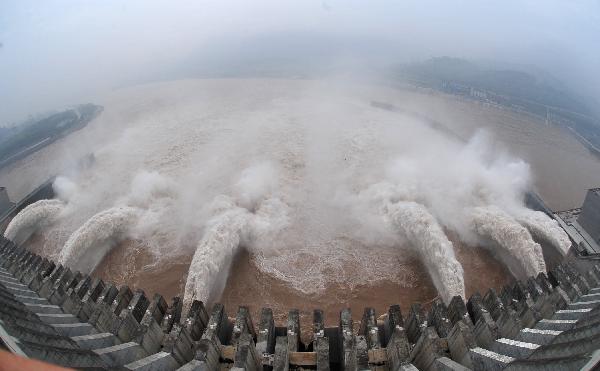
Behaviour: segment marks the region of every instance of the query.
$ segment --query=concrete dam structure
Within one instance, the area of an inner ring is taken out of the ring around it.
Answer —
[[[140,290],[133,291],[127,286],[118,287],[101,279],[82,274],[33,253],[3,237],[0,241],[0,336],[4,348],[17,354],[59,365],[82,369],[167,370],[400,370],[590,370],[600,366],[600,265],[598,260],[572,258],[549,271],[505,287],[499,293],[491,289],[483,295],[474,294],[466,301],[457,295],[447,306],[438,298],[427,311],[422,304],[413,304],[409,312],[402,314],[399,305],[390,306],[388,312],[380,316],[371,308],[365,308],[358,327],[349,309],[342,310],[337,324],[324,323],[322,310],[314,310],[312,339],[306,344],[301,341],[298,310],[290,310],[285,327],[276,326],[270,309],[265,307],[255,323],[246,307],[239,307],[234,317],[230,317],[222,304],[216,304],[210,309],[197,299],[184,309],[182,299],[175,297],[168,303],[159,293],[150,299]]]

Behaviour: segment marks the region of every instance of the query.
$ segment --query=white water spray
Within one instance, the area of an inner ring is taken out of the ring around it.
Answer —
[[[538,273],[547,271],[542,252],[541,246],[532,239],[531,235],[526,228],[522,226],[508,214],[496,206],[474,207],[471,212],[472,220],[472,224],[477,234],[494,242],[497,247],[491,249],[506,265],[515,277],[523,279],[529,276],[536,276]]]
[[[428,270],[430,276],[439,294],[445,302],[449,303],[453,296],[459,295],[465,298],[465,290],[462,265],[455,258],[452,245],[437,222],[424,206],[415,202],[408,202],[402,201],[387,206],[388,217],[399,230],[415,247]]]
[[[549,242],[562,256],[565,256],[568,252],[571,246],[571,242],[567,234],[560,226],[556,220],[552,219],[542,212],[525,209],[516,215],[516,218],[519,223],[525,226],[536,239]]]
[[[60,214],[64,209],[65,205],[62,201],[53,199],[41,200],[27,206],[12,219],[3,235],[17,244],[25,242],[33,233],[42,228],[50,225],[57,220]]]
[[[61,252],[58,259],[61,264],[69,266],[74,270],[78,270],[87,274],[91,273],[109,251],[119,242],[126,238],[128,230],[131,229],[140,216],[140,210],[132,207],[114,207],[96,214],[87,221],[70,236]]]
[[[217,253],[208,246],[242,246],[249,249],[258,268],[292,287],[303,286],[311,295],[331,289],[344,291],[366,283],[376,289],[381,282],[390,281],[408,288],[414,281],[397,268],[415,256],[405,248],[419,248],[424,263],[442,295],[442,280],[434,277],[442,259],[426,260],[418,228],[407,233],[397,225],[381,222],[392,209],[382,213],[381,206],[409,200],[425,206],[436,229],[455,231],[463,243],[476,247],[489,240],[488,234],[477,234],[470,214],[473,207],[496,205],[524,225],[517,213],[522,206],[521,196],[531,185],[530,169],[525,162],[500,153],[494,141],[478,136],[464,146],[409,115],[372,107],[370,100],[377,96],[411,110],[410,103],[403,104],[396,91],[347,86],[339,89],[327,82],[270,80],[266,81],[196,80],[142,86],[112,94],[99,124],[93,124],[64,139],[64,143],[48,146],[48,156],[36,160],[36,173],[61,173],[62,155],[73,158],[72,148],[83,147],[78,155],[94,151],[94,165],[68,174],[70,182],[57,178],[55,190],[69,205],[57,223],[43,230],[48,252],[56,256],[71,235],[70,246],[91,216],[119,205],[140,209],[139,219],[134,218],[132,230],[106,232],[114,237],[97,237],[111,242],[123,236],[141,241],[157,267],[189,256],[190,250],[206,256]],[[258,167],[238,180],[239,193],[231,189],[232,181],[249,162],[266,160],[276,166],[279,185],[265,184],[290,206],[291,226],[277,236],[278,248],[261,252],[262,244],[247,244],[245,229],[256,236],[262,226],[254,220],[265,220],[264,226],[271,228],[273,219],[257,217],[265,209],[264,186],[253,180],[273,177],[268,166]],[[223,214],[234,213],[230,208],[208,213],[206,205],[221,194],[232,195],[232,208],[250,219],[231,231],[217,228]],[[375,199],[377,211],[367,214],[355,194],[383,180],[408,191],[394,191],[384,199]],[[466,137],[472,130],[456,120],[430,112]],[[217,271],[227,272],[231,253],[224,247],[226,254]],[[61,255],[66,260],[91,253],[66,251]],[[333,203],[340,188],[349,196],[338,205]],[[79,241],[77,250],[97,245],[93,242]],[[191,267],[189,277],[196,275],[199,282],[207,278]],[[198,288],[199,298],[210,296],[211,289]],[[22,176],[5,176],[7,182],[25,178],[28,171]],[[437,246],[448,251],[452,247],[443,240]],[[110,270],[129,269],[122,261]],[[137,174],[145,169],[158,174]],[[403,161],[387,164],[397,157]],[[356,207],[356,213],[347,212]]]
[[[281,230],[287,226],[288,222],[287,214],[288,210],[287,205],[276,198],[266,198],[275,188],[276,183],[275,171],[270,163],[263,163],[244,169],[233,188],[236,198],[221,195],[216,197],[211,205],[213,217],[207,224],[205,233],[199,242],[190,266],[184,294],[184,302],[188,303],[196,299],[204,301],[214,300],[220,296],[225,285],[232,261],[240,246],[243,245],[248,248],[256,248],[257,244],[268,245],[273,239],[273,234]]]
[[[253,213],[245,208],[238,206],[232,198],[225,196],[218,196],[212,204],[220,213],[208,223],[207,230],[198,244],[189,271],[184,294],[184,302],[189,303],[194,300],[210,301],[218,298],[224,289],[233,259],[241,246],[252,249],[258,249],[272,244],[274,233],[279,232],[288,225],[287,212],[287,205],[275,198],[270,198],[260,202],[260,204],[252,203],[257,208]]]

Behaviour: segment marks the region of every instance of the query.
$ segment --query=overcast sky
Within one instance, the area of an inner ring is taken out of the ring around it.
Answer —
[[[536,65],[561,79],[584,95],[600,98],[600,0],[566,1],[553,0],[463,1],[307,0],[287,1],[277,0],[161,1],[150,0],[116,1],[19,1],[0,1],[0,125],[22,119],[29,114],[92,100],[95,95],[128,83],[172,76],[185,77],[186,66],[201,66],[216,55],[224,55],[235,60],[237,50],[256,50],[273,60],[284,59],[288,53],[301,51],[304,56],[329,54],[330,58],[355,58],[404,62],[444,55],[522,65]]]

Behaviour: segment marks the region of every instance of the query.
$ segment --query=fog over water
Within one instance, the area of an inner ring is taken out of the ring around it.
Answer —
[[[98,96],[117,87],[143,82],[210,75],[237,75],[244,73],[264,75],[304,75],[318,72],[363,74],[381,67],[446,55],[477,60],[503,68],[517,67],[531,71],[545,71],[557,77],[572,90],[596,103],[600,97],[600,81],[596,69],[600,62],[600,5],[596,0],[560,1],[514,0],[492,3],[473,0],[450,2],[438,0],[406,1],[313,0],[284,2],[273,0],[180,1],[175,4],[165,0],[101,1],[74,2],[61,0],[39,1],[24,0],[0,3],[0,125],[6,125],[36,113],[93,100]]]
[[[303,294],[320,294],[336,283],[348,288],[385,282],[405,283],[397,264],[416,258],[421,260],[441,298],[465,294],[464,272],[446,232],[456,233],[462,241],[476,249],[488,249],[518,278],[545,270],[540,244],[534,241],[529,229],[559,250],[568,248],[557,224],[543,215],[530,216],[522,200],[525,191],[533,187],[531,167],[494,138],[494,132],[507,129],[483,122],[484,131],[457,121],[444,122],[448,130],[439,130],[413,115],[374,107],[373,98],[414,110],[420,104],[439,106],[437,100],[454,99],[336,80],[223,79],[219,80],[191,80],[145,85],[121,90],[104,97],[105,112],[90,125],[12,166],[0,175],[11,190],[28,172],[22,169],[36,168],[27,180],[34,183],[48,170],[62,175],[54,183],[61,205],[52,204],[42,210],[56,222],[38,226],[43,238],[41,251],[85,272],[91,272],[114,247],[127,240],[136,240],[151,257],[148,269],[182,259],[191,260],[184,299],[218,300],[234,257],[242,248],[249,252],[257,269]],[[30,218],[25,210],[13,223],[24,218],[29,229],[40,213],[33,204]],[[86,166],[69,166],[73,159],[93,152],[93,161]],[[571,139],[560,131],[532,122],[558,138]],[[96,135],[110,129],[113,136]],[[489,113],[506,114],[495,108]],[[123,270],[132,269],[123,261]],[[466,143],[456,137],[470,138]]]

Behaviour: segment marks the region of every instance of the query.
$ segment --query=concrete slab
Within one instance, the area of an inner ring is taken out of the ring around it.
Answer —
[[[18,284],[22,283],[13,277],[15,276],[7,275],[0,275],[0,283]]]
[[[402,364],[398,369],[398,371],[419,371],[419,369],[415,366],[414,365],[409,363],[410,364]]]
[[[68,323],[64,324],[55,324],[51,326],[62,335],[71,337],[76,336],[88,335],[97,333],[97,331],[91,324],[87,323]]]
[[[9,289],[13,288],[14,289],[29,289],[28,286],[24,285],[18,281],[16,282],[3,282],[2,285]]]
[[[536,329],[547,330],[564,331],[568,330],[574,326],[577,321],[575,320],[559,320],[541,319],[535,326]]]
[[[63,314],[65,313],[56,314],[48,313],[50,314],[40,313],[36,315],[44,322],[50,324],[68,324],[79,323],[80,321],[78,318],[70,314]]]
[[[583,301],[573,302],[569,304],[568,309],[575,309],[588,308],[592,309],[600,305],[600,300],[592,300],[588,301]]]
[[[474,370],[481,370],[498,371],[502,370],[515,360],[515,358],[501,354],[481,348],[475,348],[470,350],[471,356],[474,366]]]
[[[190,361],[192,362],[187,363],[181,367],[176,370],[178,371],[209,371],[208,365],[203,361],[195,360]]]
[[[591,308],[583,308],[579,309],[573,309],[559,310],[555,312],[555,313],[552,317],[552,319],[561,320],[577,320],[584,316],[592,310]]]
[[[469,371],[470,369],[446,357],[442,357],[437,359],[436,358],[435,366],[437,371]]]
[[[525,342],[543,345],[549,344],[556,336],[562,333],[562,331],[549,330],[545,330],[532,328],[525,328],[520,331],[517,340]]]
[[[24,303],[26,308],[33,312],[37,314],[64,314],[64,313],[60,307],[55,305],[47,304],[40,304]]]
[[[494,342],[491,346],[491,350],[497,353],[512,357],[516,359],[523,359],[528,357],[536,350],[541,346],[538,344],[523,342],[515,340],[503,338],[500,338]]]
[[[30,296],[18,295],[14,295],[15,299],[25,304],[36,304],[49,305],[50,303],[44,298],[38,297],[40,296],[34,297]]]
[[[18,288],[10,287],[6,286],[7,291],[15,295],[36,296],[40,296],[37,293],[31,290],[25,286],[25,288]]]
[[[128,370],[147,371],[171,371],[176,370],[180,366],[170,353],[163,352],[159,352],[131,363],[124,366],[124,368]]]
[[[116,336],[110,333],[96,333],[98,334],[93,334],[77,336],[73,336],[71,337],[81,348],[86,349],[96,349],[109,347],[120,344],[120,342]]]
[[[589,301],[600,300],[600,292],[596,292],[594,293],[590,293],[583,295],[582,295],[576,300],[579,301]]]
[[[134,342],[127,342],[129,343],[120,344],[113,346],[94,350],[93,352],[99,355],[106,363],[112,367],[122,366],[136,361],[147,356],[147,355],[143,348],[138,344]]]
[[[13,294],[16,298],[16,296],[30,298],[40,298],[40,296],[34,291],[30,290],[26,290],[21,292],[15,293],[13,291]]]

